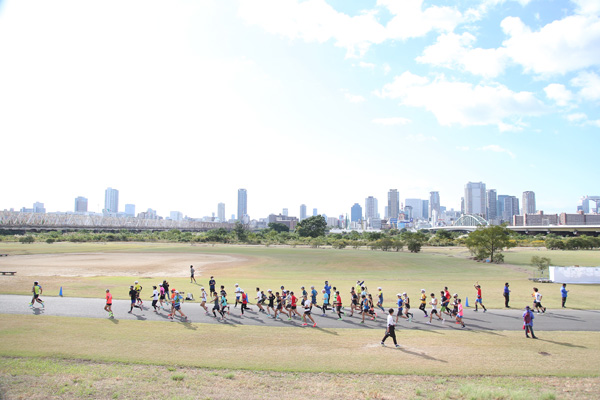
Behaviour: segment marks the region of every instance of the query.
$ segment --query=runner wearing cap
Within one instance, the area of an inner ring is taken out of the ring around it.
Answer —
[[[425,289],[421,289],[421,296],[419,309],[424,312],[424,317],[427,318],[428,316],[428,314],[426,310],[427,298]]]
[[[405,291],[402,295],[403,297],[405,314],[408,318],[408,321],[411,322],[414,316],[410,311],[410,299]]]
[[[137,294],[137,304],[142,311],[143,309],[143,302],[141,299],[140,295],[143,288],[139,283],[138,281],[134,281],[135,285],[134,288]]]
[[[176,313],[179,312],[186,322],[188,319],[186,315],[185,315],[181,309],[181,304],[184,300],[183,298],[179,293],[179,291],[175,290],[175,294],[173,300],[173,314],[168,316],[172,321]]]
[[[236,308],[239,302],[240,303],[241,303],[240,298],[241,300],[241,289],[238,284],[237,282],[235,285],[235,296],[236,298],[234,308]]]

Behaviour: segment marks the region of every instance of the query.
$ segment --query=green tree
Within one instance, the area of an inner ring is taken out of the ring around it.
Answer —
[[[550,258],[546,257],[532,256],[531,261],[532,266],[539,268],[538,269],[541,273],[543,276],[544,271],[548,268],[551,262]]]
[[[239,221],[237,221],[233,230],[235,235],[236,235],[237,240],[241,242],[245,242],[248,238],[248,231],[244,225]]]
[[[31,235],[29,235],[19,238],[19,242],[23,244],[30,244],[35,242],[35,238]]]
[[[269,229],[278,233],[285,232],[289,232],[289,230],[290,230],[288,226],[282,223],[274,222],[272,222],[268,224],[268,229]]]
[[[496,225],[477,229],[477,230],[469,234],[469,235],[465,242],[471,253],[479,260],[490,258],[490,262],[495,262],[496,255],[501,253],[506,248],[514,247],[514,245],[510,240],[510,231],[504,226]]]
[[[300,222],[296,227],[296,231],[299,237],[310,237],[314,238],[325,235],[326,231],[327,224],[325,219],[322,215],[317,215],[305,219]]]

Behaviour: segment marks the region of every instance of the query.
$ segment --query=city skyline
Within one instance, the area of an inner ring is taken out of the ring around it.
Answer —
[[[151,208],[164,216],[176,210],[193,217],[217,214],[217,203],[225,203],[230,215],[236,212],[236,189],[243,187],[249,191],[248,214],[253,218],[279,212],[284,207],[295,213],[301,204],[330,216],[350,213],[350,207],[371,195],[379,200],[380,215],[384,216],[389,188],[397,188],[401,199],[428,199],[431,191],[439,192],[442,206],[459,210],[465,182],[483,182],[499,195],[513,195],[522,202],[522,192],[534,191],[536,208],[548,213],[574,212],[582,195],[600,195],[593,164],[600,126],[599,6],[596,1],[582,0],[553,3],[526,1],[446,3],[442,7],[418,1],[316,2],[282,1],[278,7],[267,1],[135,3],[115,5],[94,1],[74,3],[60,0],[51,3],[0,2],[0,88],[0,130],[6,150],[27,147],[27,163],[22,152],[6,151],[4,164],[18,166],[18,173],[4,174],[0,209],[31,207],[34,202],[43,202],[48,211],[70,211],[76,196],[88,198],[88,211],[101,212],[104,207],[103,189],[119,188],[119,204],[135,204],[139,213]]]

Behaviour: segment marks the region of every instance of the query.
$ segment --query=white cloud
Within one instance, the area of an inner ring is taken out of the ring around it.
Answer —
[[[470,83],[449,81],[442,75],[432,81],[425,77],[419,76],[406,71],[401,75],[394,78],[393,82],[387,84],[375,94],[383,98],[399,99],[402,105],[424,108],[433,113],[441,125],[452,125],[456,124],[464,126],[496,125],[501,131],[510,130],[520,130],[523,124],[520,119],[527,116],[537,116],[545,113],[545,106],[530,92],[515,92],[502,85],[474,85]]]
[[[577,13],[585,15],[596,15],[600,14],[600,3],[596,0],[572,0],[577,6]]]
[[[476,75],[480,75],[486,77],[496,77],[504,71],[508,59],[503,48],[495,49],[472,48],[477,38],[470,33],[466,32],[460,35],[452,32],[438,36],[435,44],[425,48],[422,56],[416,58],[418,62],[451,68],[458,68]]]
[[[391,73],[391,67],[388,63],[384,63],[383,66],[384,74],[387,75],[390,71]]]
[[[344,92],[345,99],[351,103],[357,104],[360,103],[364,102],[366,100],[363,96],[359,95],[350,94],[347,90],[342,90],[343,94]]]
[[[470,150],[469,146],[456,146],[456,149],[460,151],[468,151]]]
[[[516,155],[509,150],[501,147],[502,146],[496,145],[488,145],[480,148],[479,150],[485,151],[489,151],[499,153],[504,153],[508,155],[515,160],[516,156]]]
[[[556,102],[557,105],[565,107],[569,105],[573,99],[573,93],[569,90],[563,85],[554,83],[549,85],[544,88],[545,93],[548,98]]]
[[[567,119],[572,122],[584,121],[587,120],[587,115],[584,113],[575,113],[567,115]]]
[[[260,26],[267,32],[305,41],[323,43],[333,39],[336,46],[347,49],[347,57],[362,57],[372,44],[379,44],[389,39],[396,40],[404,40],[410,38],[421,37],[432,31],[448,32],[453,30],[462,20],[462,14],[454,8],[434,6],[423,8],[423,0],[378,0],[377,6],[386,7],[393,16],[386,27],[379,23],[376,18],[377,10],[371,10],[356,16],[351,16],[337,11],[323,0],[240,0],[239,16],[248,23]]]
[[[372,120],[373,123],[380,125],[388,126],[401,125],[405,125],[411,122],[411,120],[406,118],[400,117],[391,117],[387,118],[377,118]]]
[[[581,88],[578,93],[583,99],[590,100],[600,100],[600,76],[593,72],[580,72],[578,76],[572,79],[571,82],[572,85]]]
[[[600,65],[600,19],[593,15],[572,15],[545,25],[538,31],[533,31],[517,17],[507,17],[501,23],[502,30],[510,37],[503,42],[507,55],[515,62],[523,66],[525,71],[545,75],[563,74],[593,66]]]
[[[376,65],[372,63],[362,62],[362,61],[358,63],[359,67],[369,69],[373,69],[377,66]]]
[[[598,120],[591,120],[587,121],[587,124],[597,127],[599,127],[600,129],[600,119]]]

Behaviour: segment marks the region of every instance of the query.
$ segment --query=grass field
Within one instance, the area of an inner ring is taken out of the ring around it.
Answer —
[[[534,269],[526,263],[534,255],[546,255],[560,260],[563,264],[598,265],[599,251],[551,251],[535,249],[512,249],[506,253],[507,263],[500,265],[480,263],[467,259],[470,253],[464,248],[426,248],[420,254],[347,249],[343,250],[252,246],[214,246],[144,243],[91,243],[79,244],[65,243],[24,245],[15,243],[0,243],[0,252],[11,254],[43,254],[107,252],[114,253],[164,253],[233,255],[245,259],[244,263],[233,266],[222,265],[210,266],[199,271],[196,277],[199,283],[206,286],[210,275],[215,275],[218,284],[223,284],[231,289],[236,282],[252,293],[256,287],[278,290],[281,285],[299,291],[300,286],[322,288],[324,280],[339,288],[346,300],[348,290],[358,279],[365,280],[372,293],[381,285],[385,294],[385,305],[393,305],[396,293],[406,291],[412,299],[414,306],[421,288],[438,293],[444,286],[473,302],[475,293],[473,285],[477,280],[483,287],[484,304],[492,308],[503,307],[502,287],[507,280],[511,285],[512,306],[522,307],[530,303],[533,283],[527,279],[534,275]],[[41,279],[46,295],[57,295],[61,286],[66,296],[83,297],[102,297],[105,288],[110,288],[116,298],[126,298],[128,285],[137,280],[148,289],[160,281],[155,278],[149,279],[142,276],[78,277],[46,276]],[[570,285],[569,307],[585,309],[596,308],[598,285]],[[14,277],[0,277],[0,293],[29,294],[33,277],[18,274]],[[539,284],[546,306],[552,308],[560,307],[559,284]],[[165,276],[174,288],[199,294],[199,285],[190,284],[188,279]],[[181,265],[182,270],[190,265]]]

